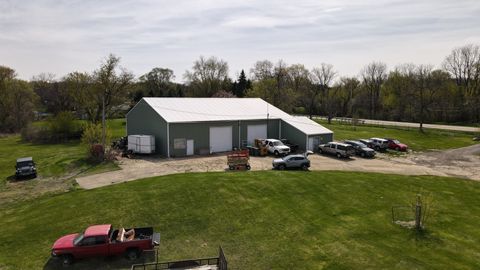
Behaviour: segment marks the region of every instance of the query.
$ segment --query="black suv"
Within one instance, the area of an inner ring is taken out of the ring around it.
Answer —
[[[36,178],[37,176],[37,171],[32,157],[23,157],[25,158],[21,158],[17,159],[15,169],[16,167],[16,170],[15,175],[17,179],[23,177],[31,177]]]
[[[368,147],[363,143],[359,141],[351,140],[347,140],[343,143],[351,145],[355,150],[356,155],[358,155],[365,158],[366,157],[374,157],[376,153],[374,150]]]

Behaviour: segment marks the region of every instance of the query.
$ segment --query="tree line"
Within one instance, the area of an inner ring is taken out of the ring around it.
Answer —
[[[73,112],[76,116],[98,123],[101,119],[103,105],[108,118],[121,115],[143,97],[259,97],[289,113],[327,116],[329,121],[334,117],[345,117],[420,122],[420,130],[424,122],[467,123],[480,123],[480,45],[467,45],[453,49],[438,68],[431,65],[404,63],[389,69],[384,62],[371,62],[362,68],[357,76],[340,76],[332,64],[322,63],[310,70],[301,64],[288,64],[281,60],[274,62],[267,60],[257,61],[246,73],[243,69],[236,79],[229,78],[229,63],[216,57],[200,57],[183,76],[185,83],[176,83],[173,70],[163,67],[155,67],[149,72],[138,77],[120,65],[120,58],[114,55],[107,56],[100,66],[91,72],[72,72],[56,80],[55,75],[42,73],[28,81],[18,79],[14,69],[0,65],[0,132],[18,132],[34,119],[35,113],[42,112],[54,115],[64,112]]]

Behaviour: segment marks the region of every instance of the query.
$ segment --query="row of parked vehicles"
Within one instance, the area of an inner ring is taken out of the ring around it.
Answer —
[[[340,142],[331,142],[324,144],[318,146],[318,152],[321,154],[330,154],[338,157],[339,158],[347,158],[356,155],[366,158],[371,158],[375,157],[377,151],[385,151],[388,149],[399,151],[407,151],[408,146],[399,142],[398,140],[389,138],[369,138],[371,139],[347,140]],[[281,170],[289,168],[300,168],[307,171],[310,166],[310,160],[308,159],[308,155],[313,153],[312,151],[308,151],[303,154],[294,154],[286,155],[281,158],[274,159],[272,163],[273,168]]]
[[[366,158],[372,158],[376,155],[376,151],[385,151],[388,149],[399,151],[404,151],[404,152],[408,150],[408,146],[402,143],[395,139],[387,138],[369,138],[371,139],[348,140],[341,142],[332,142],[325,144],[319,145],[318,150],[320,154],[331,154],[336,156],[339,158],[347,158],[351,156],[356,155]]]

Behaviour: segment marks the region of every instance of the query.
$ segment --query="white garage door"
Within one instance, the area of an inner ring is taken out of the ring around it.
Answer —
[[[247,128],[247,140],[249,145],[253,145],[255,139],[267,139],[267,125],[265,124],[261,125],[248,125]]]
[[[232,126],[226,126],[222,127],[210,127],[210,153],[219,152],[231,151],[232,149],[232,139],[233,141],[232,132]]]

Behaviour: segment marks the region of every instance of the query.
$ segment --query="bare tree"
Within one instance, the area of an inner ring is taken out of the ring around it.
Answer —
[[[329,91],[332,83],[337,74],[334,70],[333,65],[324,63],[322,63],[320,67],[313,68],[311,72],[311,79],[314,85],[311,89],[310,93],[311,99],[309,109],[309,114],[312,119],[312,115],[316,101],[318,96],[321,95],[321,104],[323,108],[327,114],[328,123],[331,123],[331,119],[333,118],[333,106],[329,105],[330,100],[330,95]]]
[[[477,122],[480,122],[480,46],[470,44],[465,46],[456,48],[446,58],[443,63],[443,68],[454,77],[457,87],[463,92],[464,103],[472,112],[475,116]]]
[[[254,65],[254,66],[250,71],[253,80],[258,81],[263,80],[270,79],[274,77],[274,65],[271,61],[267,60],[263,60],[261,61],[257,61]]]
[[[67,83],[69,91],[72,95],[75,101],[77,108],[85,111],[91,121],[97,123],[100,119],[104,107],[105,114],[109,116],[116,112],[117,106],[123,104],[128,96],[129,91],[134,78],[133,74],[123,68],[119,64],[120,58],[110,54],[104,61],[98,69],[91,74],[87,73],[73,72],[67,75],[65,79]]]
[[[413,94],[418,112],[419,116],[419,128],[422,133],[423,131],[423,125],[425,117],[425,113],[429,106],[433,101],[434,96],[436,91],[436,87],[432,87],[431,80],[432,82],[432,73],[433,67],[430,65],[420,65],[416,68],[415,77],[415,88]]]
[[[361,76],[363,81],[363,84],[369,95],[369,100],[370,118],[373,119],[375,118],[379,106],[381,86],[387,77],[387,68],[385,63],[379,62],[372,62],[363,68],[361,72]]]
[[[184,76],[191,90],[193,96],[197,96],[210,97],[220,90],[224,90],[229,82],[228,73],[229,68],[227,62],[223,60],[217,58],[213,56],[207,59],[202,56],[201,55],[200,59],[195,61],[191,71],[186,71]]]

